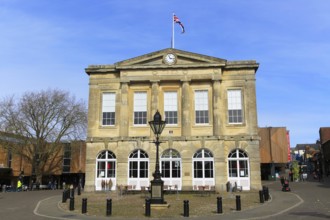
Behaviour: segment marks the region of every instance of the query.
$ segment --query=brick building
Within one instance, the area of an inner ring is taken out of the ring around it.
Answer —
[[[260,144],[261,171],[262,180],[273,180],[277,177],[284,173],[285,166],[290,162],[290,154],[289,131],[284,127],[265,127],[263,128],[259,128]]]
[[[330,127],[322,127],[319,129],[320,141],[321,151],[322,155],[323,169],[322,169],[324,173],[323,174],[327,176],[329,176],[330,174]]]
[[[84,183],[85,164],[86,154],[86,146],[84,141],[75,141],[71,142],[63,142],[56,153],[55,151],[43,168],[43,178],[40,184],[46,186],[51,182],[59,188],[61,187],[63,182],[70,184],[78,184],[80,178],[82,183]],[[32,164],[20,154],[18,154],[11,150],[10,145],[16,144],[18,140],[14,135],[6,133],[0,132],[0,185],[10,185],[15,187],[19,176],[23,176],[23,184],[32,187],[36,187],[36,178]],[[4,147],[5,144],[10,147]]]

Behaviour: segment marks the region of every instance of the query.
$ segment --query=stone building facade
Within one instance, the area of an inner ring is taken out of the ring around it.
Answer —
[[[172,186],[180,190],[195,190],[199,186],[213,186],[217,191],[226,190],[226,182],[236,183],[245,190],[261,189],[259,141],[257,121],[256,96],[256,82],[255,75],[259,65],[256,61],[231,61],[175,49],[169,48],[140,56],[110,65],[90,65],[85,70],[89,77],[89,98],[88,131],[86,143],[86,168],[85,191],[102,190],[103,183],[109,183],[113,190],[119,185],[129,185],[138,191],[143,186],[149,186],[155,168],[156,154],[156,148],[154,142],[154,135],[147,122],[153,120],[153,116],[158,110],[167,124],[160,138],[160,167],[165,186]]]

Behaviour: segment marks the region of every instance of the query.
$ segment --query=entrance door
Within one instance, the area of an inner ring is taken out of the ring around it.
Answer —
[[[97,167],[96,171],[96,175],[95,188],[97,191],[102,190],[110,190],[108,189],[114,190],[116,185],[116,157],[114,153],[110,151],[102,151],[98,156],[96,160],[96,167]]]
[[[250,190],[250,186],[249,165],[249,159],[246,152],[240,149],[236,149],[229,153],[228,158],[228,174],[229,174],[228,178],[229,182],[233,185],[236,183],[237,185],[242,187],[243,190]]]
[[[165,151],[164,152],[161,157],[161,166],[162,180],[164,181],[164,185],[169,187],[168,188],[168,189],[173,190],[181,190],[182,185],[181,164],[181,158],[179,152],[173,149],[169,149]]]
[[[128,159],[129,162],[128,185],[132,185],[135,190],[140,190],[142,185],[143,186],[149,186],[150,184],[149,178],[148,176],[149,164],[149,160],[148,155],[145,151],[138,149],[131,153]]]

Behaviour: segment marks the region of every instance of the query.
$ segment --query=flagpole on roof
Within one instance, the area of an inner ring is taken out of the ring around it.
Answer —
[[[175,15],[173,11],[172,18],[172,39],[171,43],[172,43],[171,47],[174,48],[174,22],[175,24],[174,19],[174,15]]]

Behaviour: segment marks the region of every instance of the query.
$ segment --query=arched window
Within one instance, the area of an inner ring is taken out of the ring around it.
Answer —
[[[115,178],[116,176],[116,157],[114,153],[110,151],[102,151],[97,157],[97,161],[96,159],[97,165],[97,178]]]
[[[165,178],[181,178],[181,158],[179,152],[173,149],[169,149],[165,151],[164,151],[161,157],[161,167],[162,177]]]
[[[141,150],[134,150],[129,156],[129,178],[148,178],[148,170],[149,160],[148,155],[145,151]]]
[[[213,178],[214,176],[214,160],[213,155],[209,150],[205,149],[201,149],[196,152],[193,157],[193,162],[194,178],[197,179],[204,179]]]
[[[164,181],[164,185],[165,189],[167,185],[171,191],[173,189],[181,190],[182,186],[182,177],[181,179],[182,173],[181,175],[182,169],[181,158],[180,154],[177,150],[171,149],[166,149],[162,154],[160,159],[161,165],[162,180]]]
[[[213,186],[215,185],[214,172],[214,158],[212,152],[206,149],[199,149],[193,156],[193,189],[197,191],[197,187],[202,186]]]
[[[228,169],[229,177],[234,177],[232,178],[239,177],[249,177],[249,163],[248,165],[249,160],[248,156],[246,152],[240,149],[236,149],[232,151],[231,151],[228,156]]]

